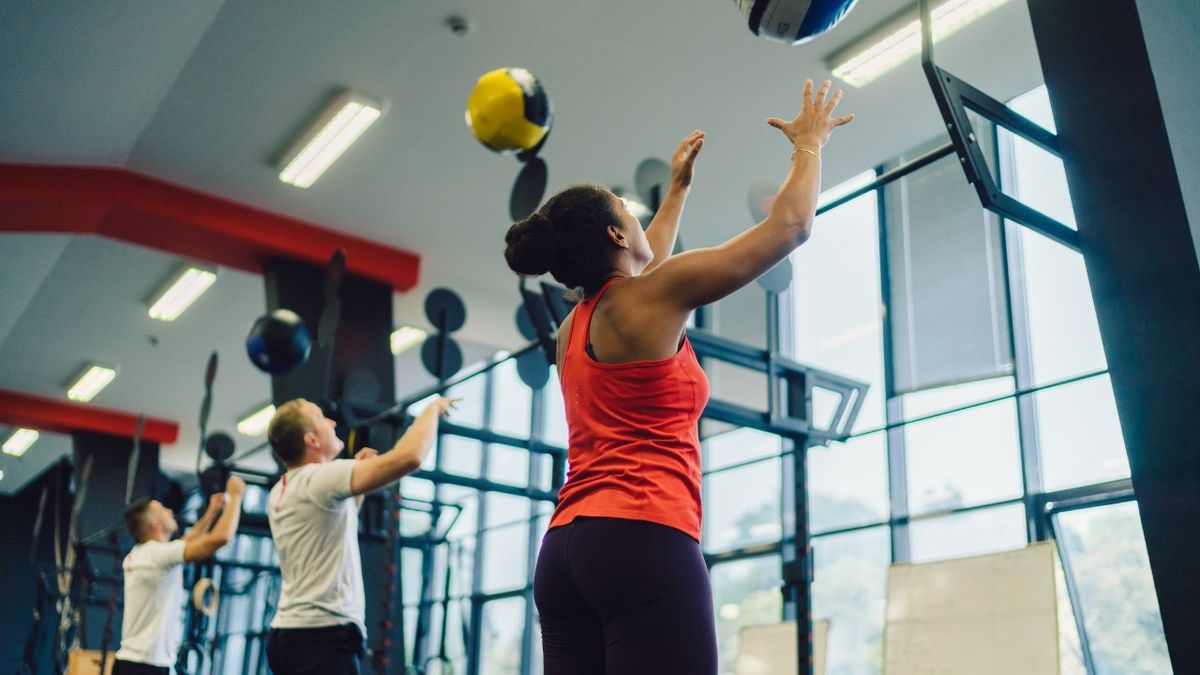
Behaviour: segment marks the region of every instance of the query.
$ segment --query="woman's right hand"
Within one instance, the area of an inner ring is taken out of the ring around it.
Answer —
[[[831,86],[830,79],[824,82],[814,98],[813,93],[813,83],[811,79],[805,79],[802,109],[795,119],[789,122],[777,117],[768,118],[767,123],[783,132],[796,148],[806,148],[811,151],[820,149],[828,140],[834,128],[846,124],[854,119],[853,113],[836,119],[831,116],[842,96],[842,90],[835,90],[829,100],[825,100]]]

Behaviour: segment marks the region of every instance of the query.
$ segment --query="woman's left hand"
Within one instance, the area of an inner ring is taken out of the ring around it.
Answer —
[[[703,131],[697,130],[683,140],[673,156],[671,164],[671,176],[672,188],[685,189],[689,188],[692,181],[695,161],[703,145],[705,136]]]

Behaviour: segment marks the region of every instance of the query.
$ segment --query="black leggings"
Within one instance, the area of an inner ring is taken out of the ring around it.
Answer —
[[[550,530],[544,538],[535,573],[534,593],[541,623],[545,675],[716,675],[717,653],[711,589],[707,570],[698,542],[677,529],[648,522],[607,518],[579,518],[570,524]]]

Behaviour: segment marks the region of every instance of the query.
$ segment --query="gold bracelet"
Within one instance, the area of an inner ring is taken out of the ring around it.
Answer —
[[[806,148],[798,147],[794,149],[790,159],[794,160],[797,152],[805,152],[811,155],[819,161],[822,159],[818,153]]]

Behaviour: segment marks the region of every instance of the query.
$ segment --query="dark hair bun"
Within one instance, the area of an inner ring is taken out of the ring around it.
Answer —
[[[516,273],[528,276],[535,276],[546,274],[551,268],[554,254],[553,231],[549,219],[540,212],[536,212],[527,218],[512,225],[507,232],[505,238],[505,258],[510,268]]]

